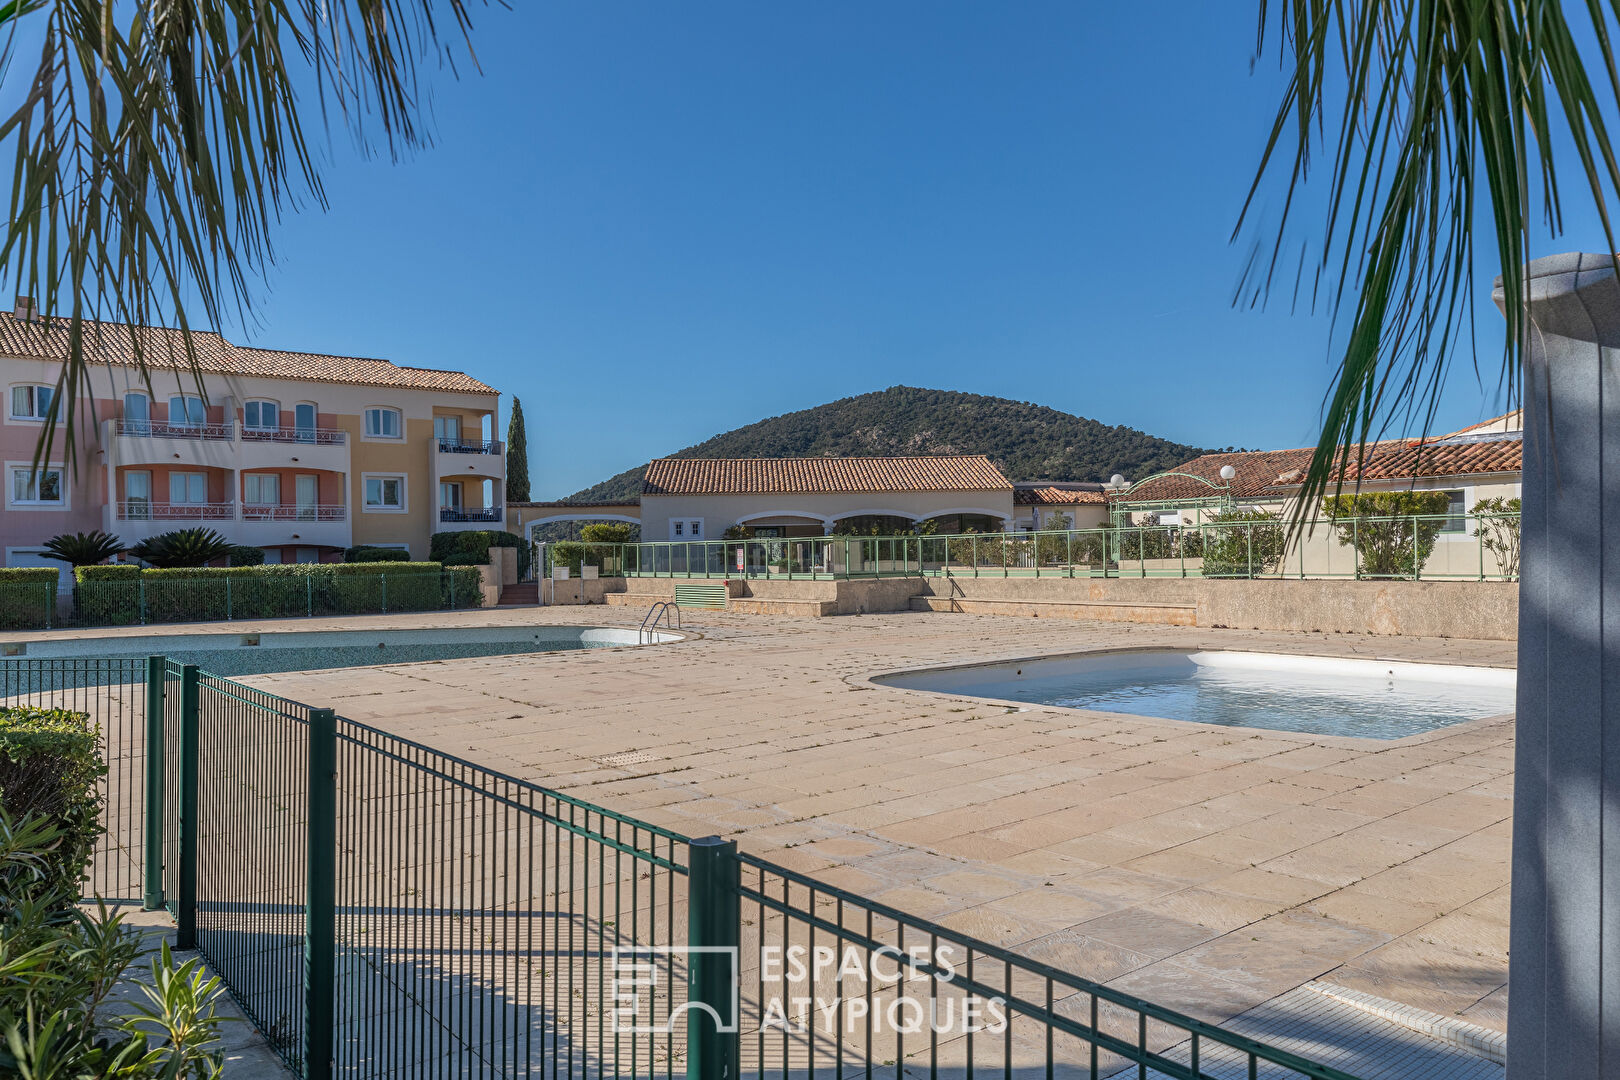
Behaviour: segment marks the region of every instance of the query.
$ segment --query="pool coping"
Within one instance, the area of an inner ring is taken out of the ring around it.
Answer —
[[[1330,660],[1356,659],[1375,662],[1414,663],[1410,659],[1382,656],[1349,655],[1315,651],[1285,651],[1213,646],[1203,649],[1172,649],[1162,645],[1122,645],[956,662],[880,670],[845,677],[843,681],[852,687],[970,702],[1010,713],[1046,710],[1058,713],[1162,725],[1173,731],[1197,730],[1281,737],[1306,743],[1364,749],[1371,745],[1390,748],[1411,746],[1514,719],[1515,711],[1470,719],[1397,739],[1328,735],[1254,727],[1214,724],[1134,713],[1123,713],[1046,704],[1017,702],[1007,699],[897,686],[877,681],[892,676],[953,671],[1015,663],[1058,660],[1114,654],[1177,651],[1212,651],[1239,652],[1265,656],[1281,655]],[[1511,669],[1516,671],[1516,664],[1462,663],[1446,660],[1426,660],[1421,663],[1447,667]]]

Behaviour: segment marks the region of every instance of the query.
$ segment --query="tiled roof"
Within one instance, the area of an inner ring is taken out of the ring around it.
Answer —
[[[1020,505],[1060,505],[1103,504],[1107,501],[1105,493],[1099,490],[1071,488],[1059,486],[1029,486],[1017,485],[1014,494],[1014,503]]]
[[[1494,433],[1498,434],[1505,433],[1522,432],[1522,409],[1514,411],[1495,417],[1441,437],[1450,438]]]
[[[1522,444],[1518,431],[1495,436],[1469,437],[1454,443],[1400,439],[1369,444],[1364,464],[1358,467],[1353,457],[1343,481],[1348,483],[1507,473],[1515,473],[1521,470]],[[1203,477],[1221,486],[1220,469],[1229,464],[1236,470],[1230,489],[1232,498],[1282,497],[1301,484],[1314,452],[1310,447],[1287,450],[1209,454],[1179,466],[1173,471]],[[1218,494],[1211,487],[1183,476],[1164,476],[1137,487],[1123,497],[1129,501],[1187,499],[1209,497]]]
[[[511,508],[566,508],[583,509],[639,505],[639,496],[631,496],[623,499],[615,500],[578,501],[572,500],[550,501],[510,501],[504,504]]]
[[[219,374],[483,394],[497,394],[493,388],[461,372],[400,366],[386,360],[252,348],[231,344],[216,332],[192,331],[190,337],[198,368],[204,375]],[[18,321],[12,313],[0,313],[0,354],[60,361],[68,355],[68,319],[52,319],[48,323]],[[135,339],[130,327],[115,322],[87,322],[88,354],[96,363],[123,365],[133,364]],[[139,332],[149,370],[188,370],[191,362],[180,330],[142,327]]]
[[[727,459],[669,458],[652,460],[645,473],[643,495],[702,494],[819,494],[1009,490],[1013,486],[983,454],[929,457],[839,457]]]

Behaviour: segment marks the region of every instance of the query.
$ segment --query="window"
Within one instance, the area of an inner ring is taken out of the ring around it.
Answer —
[[[170,426],[182,426],[201,427],[206,421],[206,405],[201,397],[189,395],[175,395],[170,397],[168,409],[168,422]]]
[[[690,522],[690,531],[692,538],[697,539],[702,538],[703,532],[703,522],[699,519],[695,519]]]
[[[462,486],[460,482],[440,482],[440,507],[459,510],[462,506]]]
[[[670,519],[670,533],[671,539],[684,539],[701,540],[703,536],[703,519]]]
[[[151,490],[151,473],[147,471],[130,471],[124,473],[125,518],[133,520],[144,520],[150,518]]]
[[[1466,502],[1465,491],[1445,491],[1448,498],[1447,517],[1440,530],[1441,533],[1466,533]]]
[[[37,470],[30,467],[12,467],[12,500],[13,504],[61,505],[63,501],[62,471],[58,468],[49,468]]]
[[[264,548],[264,565],[280,565],[283,561],[283,550],[279,547]]]
[[[145,394],[129,393],[124,396],[123,409],[124,431],[129,434],[150,434],[150,400]]]
[[[244,425],[246,429],[261,431],[276,431],[279,427],[279,406],[275,402],[259,400],[245,402],[244,411]]]
[[[397,410],[385,408],[372,408],[365,411],[365,433],[367,437],[382,438],[401,438],[400,414]]]
[[[405,479],[401,476],[366,476],[364,482],[365,504],[366,510],[402,512],[405,510]]]
[[[202,473],[180,472],[171,472],[169,476],[170,504],[205,504],[207,500],[207,488],[206,475]]]
[[[276,505],[280,503],[279,484],[280,476],[273,474],[245,474],[244,479],[244,502],[254,505]]]
[[[671,524],[671,531],[672,537],[679,538],[684,536],[684,522],[680,520],[674,520]]]
[[[319,553],[317,548],[300,546],[295,548],[295,562],[301,564],[310,564],[319,562]]]
[[[40,385],[23,385],[11,387],[11,404],[10,415],[15,419],[40,420],[48,418],[51,413],[55,395],[54,387]]]
[[[435,439],[442,445],[452,445],[459,444],[461,440],[461,421],[459,417],[453,416],[434,416]]]
[[[294,423],[297,440],[307,442],[314,442],[316,438],[317,418],[317,409],[313,403],[300,403],[294,406]]]

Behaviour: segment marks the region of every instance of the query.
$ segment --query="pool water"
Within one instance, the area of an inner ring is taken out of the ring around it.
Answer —
[[[451,627],[423,630],[299,631],[251,634],[176,634],[34,641],[22,645],[21,657],[55,659],[162,655],[179,664],[194,664],[208,673],[226,677],[288,672],[603,648],[647,641],[638,631],[608,628],[551,626],[543,627]],[[649,644],[672,639],[674,635],[658,633]]]
[[[1396,739],[1479,718],[1509,713],[1514,709],[1515,672],[1503,669],[1235,652],[1157,650],[1099,654],[906,673],[878,678],[885,685],[1025,703],[1122,713],[1226,726],[1375,739]]]

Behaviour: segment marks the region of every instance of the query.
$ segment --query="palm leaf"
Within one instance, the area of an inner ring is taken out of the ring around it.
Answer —
[[[1557,166],[1578,167],[1612,253],[1616,247],[1606,202],[1620,192],[1620,172],[1604,118],[1620,99],[1610,33],[1620,22],[1620,0],[1588,0],[1585,13],[1596,42],[1582,50],[1558,0],[1308,0],[1260,1],[1261,47],[1274,25],[1288,82],[1234,237],[1256,224],[1266,184],[1277,180],[1284,194],[1277,222],[1256,239],[1239,288],[1238,303],[1261,304],[1286,271],[1298,201],[1318,152],[1329,164],[1325,226],[1313,247],[1301,241],[1294,293],[1309,284],[1331,310],[1342,354],[1336,379],[1324,402],[1322,429],[1296,510],[1296,528],[1330,486],[1341,489],[1376,440],[1396,427],[1429,429],[1454,355],[1465,344],[1472,348],[1476,257],[1495,257],[1508,298],[1525,296],[1524,264],[1531,258],[1532,199],[1553,234],[1563,229]],[[1499,386],[1510,407],[1517,403],[1525,327],[1522,304],[1508,302]],[[1496,251],[1475,252],[1474,218],[1488,210]],[[1571,158],[1554,160],[1560,141]]]

